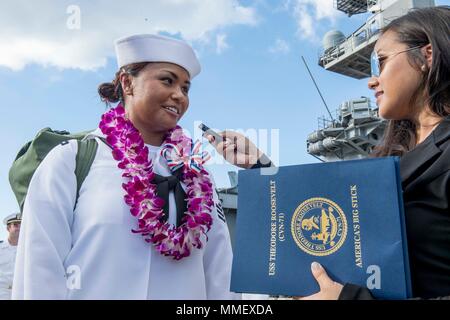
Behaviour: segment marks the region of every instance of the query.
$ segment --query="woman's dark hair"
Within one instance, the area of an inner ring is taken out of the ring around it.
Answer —
[[[440,117],[447,117],[450,113],[450,33],[450,6],[445,6],[415,9],[407,14],[394,20],[382,29],[382,33],[389,31],[395,32],[399,41],[405,44],[410,48],[431,44],[432,50],[432,63],[431,68],[424,71],[421,85],[413,97],[412,104],[423,99],[424,92],[431,112]],[[374,149],[373,156],[377,157],[393,155],[401,156],[415,147],[416,143],[416,124],[409,120],[389,120],[385,132],[382,143]],[[420,71],[422,65],[427,66],[426,60],[420,50],[412,50],[407,53],[409,63]]]
[[[99,85],[98,90],[101,100],[107,103],[115,103],[120,101],[123,102],[123,90],[120,81],[120,76],[122,73],[126,73],[132,76],[136,77],[139,73],[139,72],[145,68],[149,62],[143,62],[139,63],[135,63],[127,65],[123,67],[118,71],[117,71],[115,75],[115,79],[111,82],[103,83]]]

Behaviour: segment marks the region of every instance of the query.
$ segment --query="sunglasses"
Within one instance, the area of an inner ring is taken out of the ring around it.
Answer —
[[[412,47],[401,51],[395,52],[385,56],[379,57],[376,51],[374,50],[371,55],[371,75],[374,77],[379,77],[382,71],[381,64],[384,61],[399,54],[417,49],[422,48],[422,46],[415,46],[417,47]]]

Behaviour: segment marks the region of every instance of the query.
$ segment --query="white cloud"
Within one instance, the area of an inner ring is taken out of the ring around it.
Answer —
[[[292,12],[297,24],[297,34],[300,38],[315,41],[319,40],[317,32],[318,25],[324,21],[327,21],[333,24],[341,14],[339,11],[334,8],[333,0],[287,0],[283,3],[283,7]]]
[[[166,33],[180,37],[195,45],[209,45],[211,37],[216,37],[217,53],[227,48],[225,28],[234,25],[255,25],[257,21],[256,10],[251,7],[241,5],[238,0],[216,0],[212,1],[196,0],[131,0],[127,1],[87,0],[72,1],[68,0],[1,0],[0,8],[0,65],[18,71],[28,64],[34,63],[47,66],[55,66],[61,68],[77,68],[85,70],[91,70],[104,66],[108,58],[114,55],[113,40],[123,36],[138,33]],[[80,20],[77,21],[77,11],[66,11],[74,3],[79,6]],[[78,21],[80,29],[76,29]]]
[[[216,50],[217,54],[220,54],[225,50],[229,48],[229,45],[226,40],[226,34],[218,34],[216,37]]]
[[[284,40],[280,39],[277,39],[274,45],[269,48],[269,52],[275,54],[279,53],[284,54],[286,54],[290,52],[290,47],[288,43]]]

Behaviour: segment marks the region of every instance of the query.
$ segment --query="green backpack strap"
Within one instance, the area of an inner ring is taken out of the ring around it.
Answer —
[[[79,196],[81,186],[88,174],[92,164],[95,158],[98,146],[96,139],[88,139],[86,140],[77,140],[78,148],[76,159],[76,164],[75,173],[77,181],[77,187],[75,204],[74,209],[76,207]]]
[[[75,207],[78,199],[81,186],[88,174],[97,152],[98,144],[96,139],[85,139],[93,130],[71,134],[66,131],[53,130],[50,128],[44,128],[37,133],[34,139],[26,143],[19,151],[9,171],[9,181],[21,211],[22,211],[30,182],[36,170],[47,155],[52,149],[61,144],[67,144],[69,140],[76,139],[78,146],[75,171],[76,179],[77,183]],[[97,137],[107,145],[106,139],[102,137]]]

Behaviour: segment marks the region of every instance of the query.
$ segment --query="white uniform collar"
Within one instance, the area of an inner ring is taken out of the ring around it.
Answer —
[[[6,240],[5,240],[1,243],[0,244],[0,249],[11,248],[16,247],[18,246],[14,246],[10,245],[9,241],[8,240],[7,238]]]
[[[84,140],[87,139],[91,139],[96,137],[105,138],[107,137],[102,133],[102,132],[100,128],[96,128],[96,129],[85,136],[86,137],[82,139]]]

